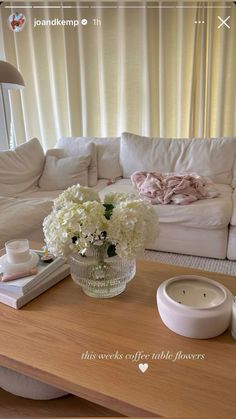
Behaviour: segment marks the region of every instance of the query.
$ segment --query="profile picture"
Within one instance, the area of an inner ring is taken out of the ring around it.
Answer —
[[[26,21],[26,17],[21,13],[16,12],[12,14],[8,17],[8,25],[10,29],[14,32],[20,32],[24,28]]]

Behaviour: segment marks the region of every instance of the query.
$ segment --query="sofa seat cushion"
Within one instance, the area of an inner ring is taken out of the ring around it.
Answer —
[[[38,185],[38,181],[42,173],[45,159],[44,152],[40,143],[36,138],[35,138],[12,150],[0,152],[0,196],[15,196],[27,192],[35,190]]]
[[[214,138],[202,139],[198,138],[184,139],[151,138],[138,136],[133,134],[125,133],[121,135],[120,154],[120,161],[123,172],[123,177],[128,178],[136,171],[157,171],[165,173],[168,172],[195,172],[200,175],[210,177],[216,184],[226,184],[231,185],[233,177],[234,163],[236,156],[236,140],[234,137],[230,138]]]
[[[52,204],[52,200],[38,199],[22,199],[6,197],[0,197],[0,246],[3,247],[6,241],[17,238],[25,237],[27,238],[29,233],[32,231],[42,227],[42,222],[45,217],[51,212]]]
[[[230,225],[228,239],[227,254],[227,258],[231,260],[236,260],[236,226]]]
[[[228,227],[221,229],[208,229],[204,227],[200,228],[196,228],[188,226],[184,226],[176,224],[166,223],[160,224],[159,233],[155,240],[147,244],[147,249],[165,252],[173,252],[171,253],[199,256],[210,258],[217,258],[222,259],[226,258],[228,237]],[[176,260],[178,260],[178,256]]]
[[[159,222],[162,223],[175,224],[197,228],[218,229],[226,227],[229,223],[231,217],[232,207],[232,188],[228,185],[216,184],[215,186],[220,193],[219,197],[212,199],[206,199],[197,201],[189,205],[179,206],[181,205],[153,205],[159,217]],[[138,193],[133,187],[130,179],[122,179],[113,184],[108,186],[100,192],[100,196],[104,196],[106,193],[115,192]]]
[[[41,188],[37,188],[34,192],[27,193],[21,196],[21,198],[28,199],[41,199],[51,201],[55,199],[65,190],[62,190],[64,189],[51,191],[43,190]],[[91,189],[93,189],[99,192],[107,186],[107,179],[102,179],[97,182],[97,184]]]

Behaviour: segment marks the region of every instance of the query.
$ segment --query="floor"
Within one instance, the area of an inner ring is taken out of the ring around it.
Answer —
[[[225,259],[218,259],[202,257],[187,255],[164,252],[145,250],[141,257],[147,260],[155,261],[166,264],[188,267],[203,270],[210,272],[222,273],[230,275],[236,275],[236,261],[232,261]]]
[[[8,393],[1,389],[0,390],[0,418],[15,417],[57,417],[105,417],[123,416],[115,412],[104,408],[81,399],[75,396],[71,395],[58,399],[47,401],[38,401],[26,399]]]

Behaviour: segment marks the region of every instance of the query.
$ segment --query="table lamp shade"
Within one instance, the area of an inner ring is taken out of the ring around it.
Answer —
[[[9,88],[16,88],[23,87],[25,86],[23,78],[19,71],[11,64],[7,62],[3,61],[0,61],[0,83],[9,84]]]

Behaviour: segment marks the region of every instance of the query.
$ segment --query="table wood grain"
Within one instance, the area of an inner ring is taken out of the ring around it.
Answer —
[[[137,274],[124,293],[112,299],[93,299],[83,294],[81,290],[69,277],[18,311],[2,305],[0,307],[0,364],[52,385],[56,386],[82,398],[129,416],[202,417],[215,417],[219,418],[234,417],[236,413],[236,342],[232,338],[229,330],[217,338],[206,340],[198,340],[182,337],[175,334],[165,327],[159,316],[156,305],[156,289],[162,281],[173,276],[183,274],[203,274],[225,284],[236,296],[236,281],[235,277],[157,263],[139,260],[137,264]],[[179,359],[175,361],[166,359],[150,359],[153,354],[171,354],[175,357],[178,352],[184,354],[204,354],[203,360]],[[136,360],[126,359],[141,351],[150,358]],[[143,374],[138,367],[139,362],[149,364],[148,370]],[[107,354],[118,359],[99,359],[100,354]],[[86,353],[96,359],[83,359]]]

